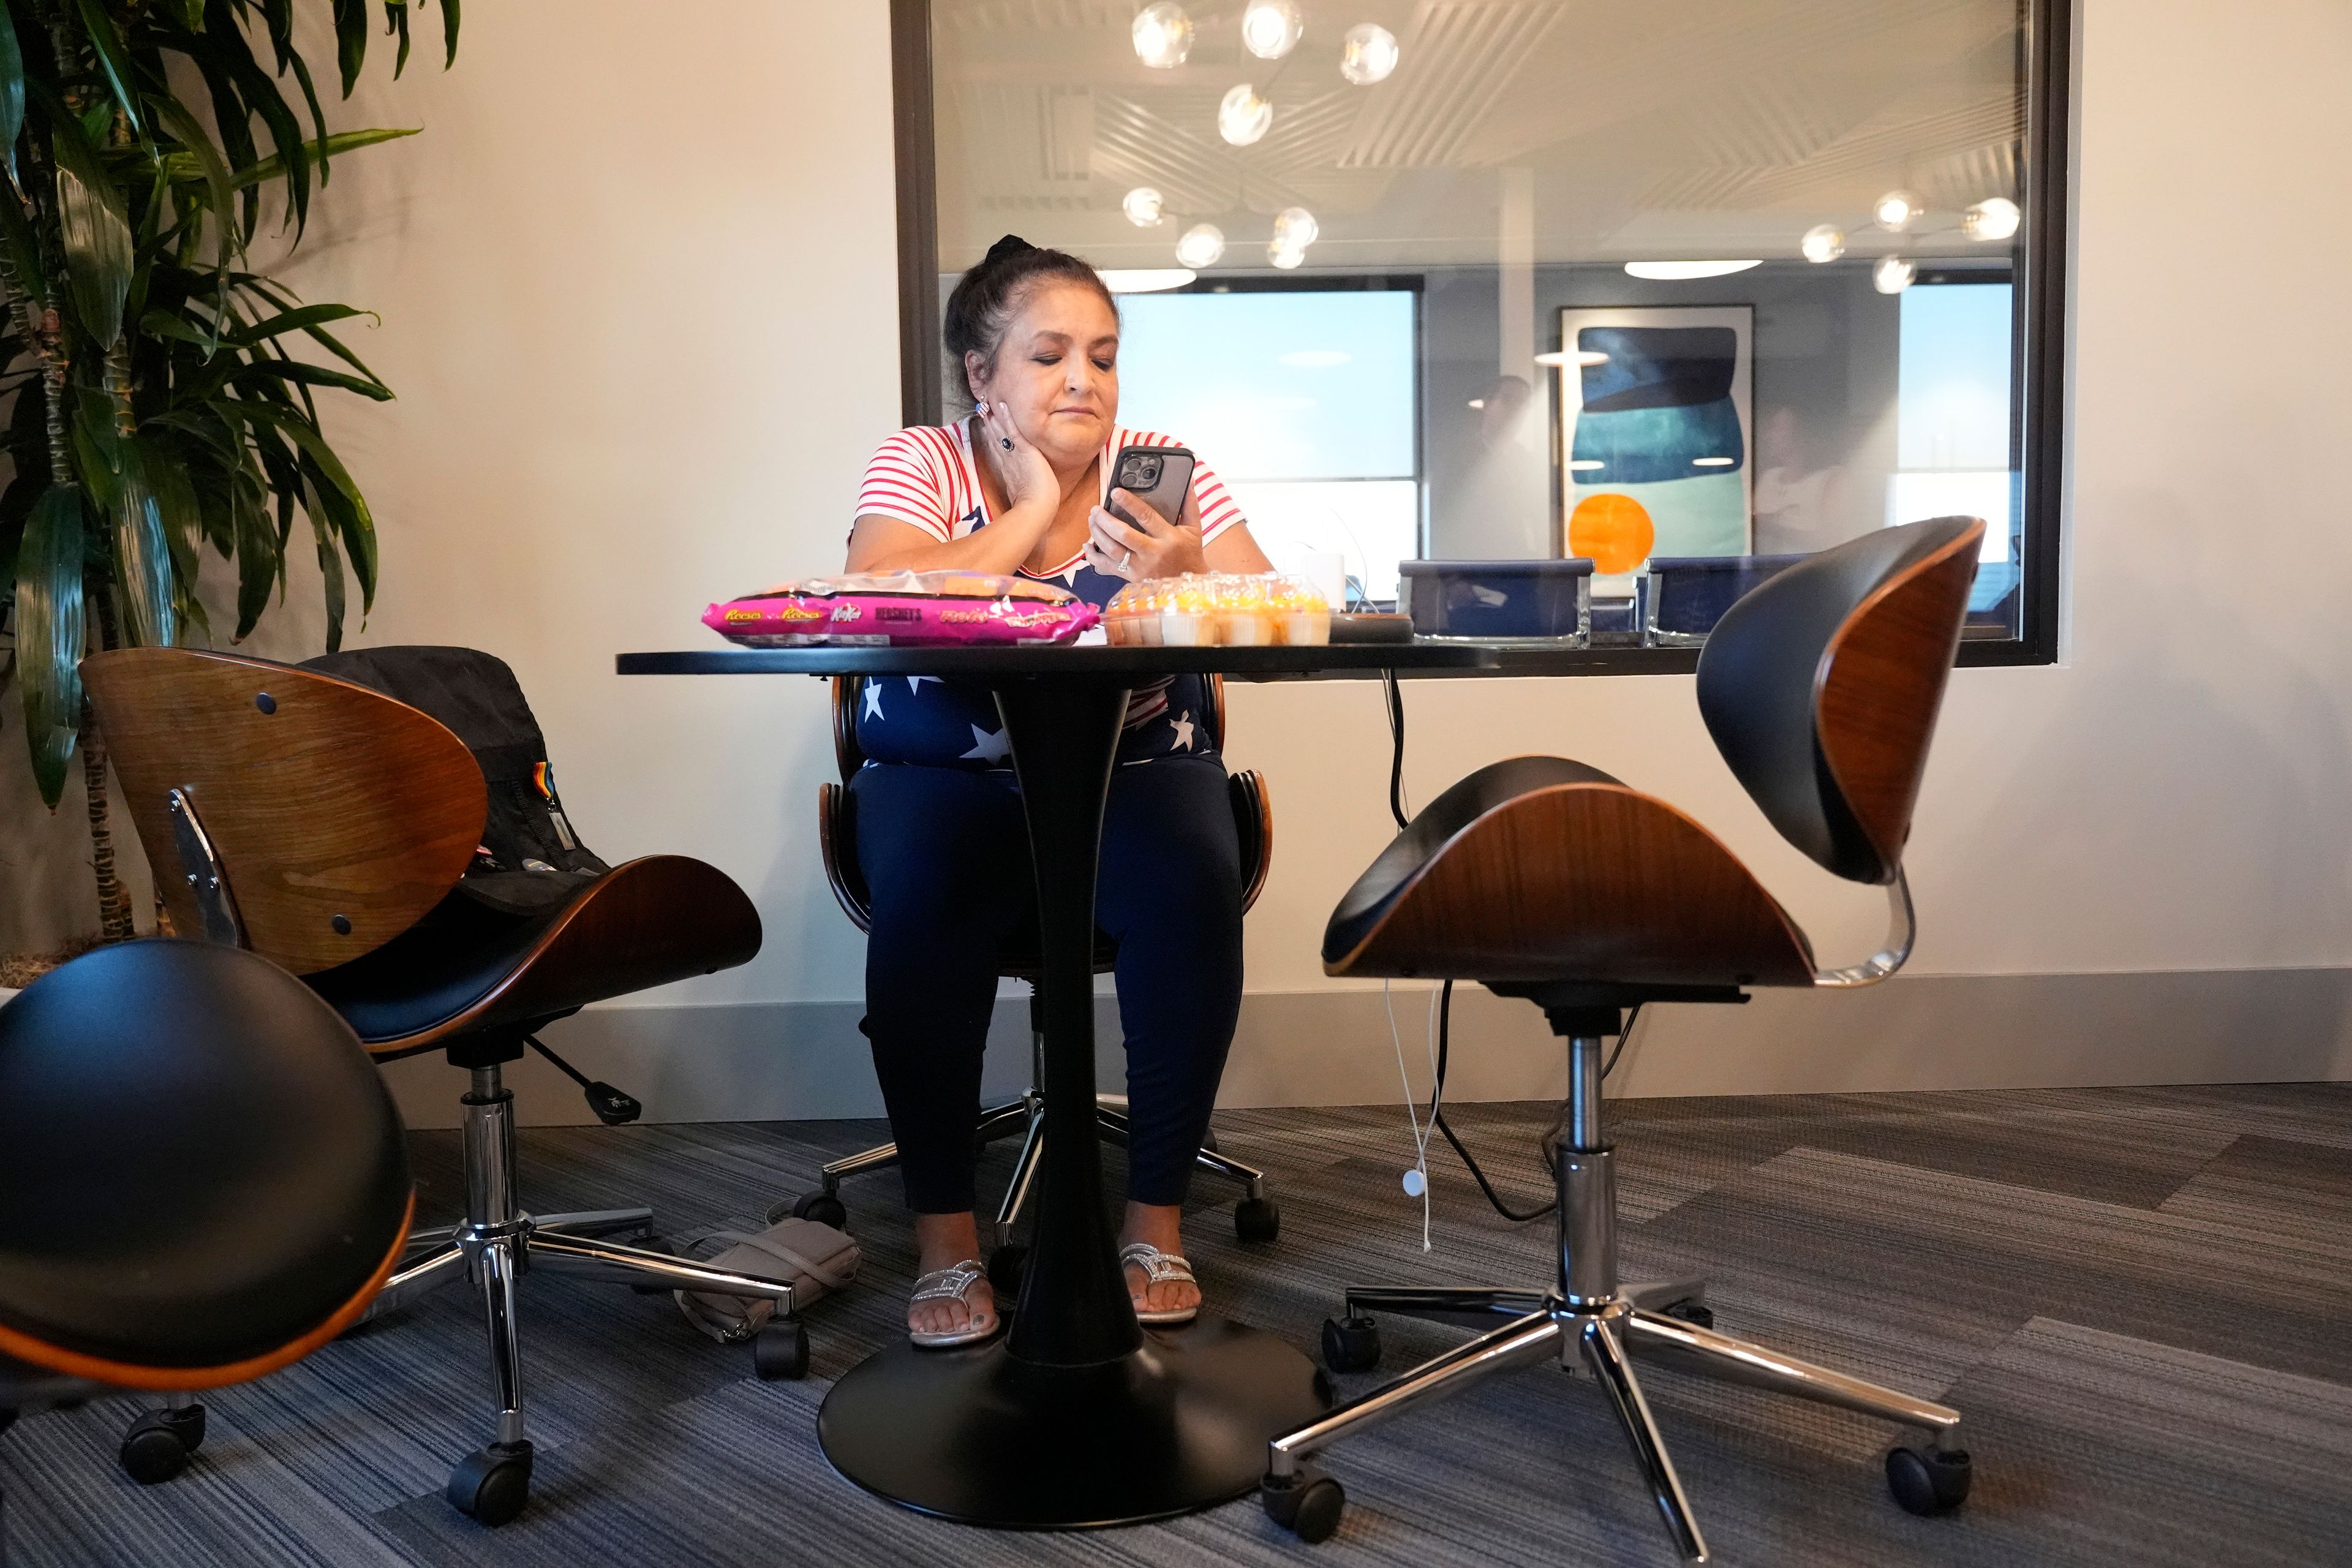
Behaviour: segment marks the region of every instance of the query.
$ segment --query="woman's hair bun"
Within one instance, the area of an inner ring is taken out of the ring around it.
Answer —
[[[982,261],[982,267],[992,266],[1007,258],[1039,248],[1019,236],[1008,234],[1002,237],[990,247]]]
[[[990,247],[983,258],[962,276],[950,293],[943,310],[942,332],[945,347],[955,362],[949,385],[969,389],[969,373],[964,366],[964,355],[975,353],[992,363],[1008,325],[1032,289],[1050,280],[1091,289],[1116,315],[1118,306],[1097,271],[1081,258],[1057,249],[1038,247],[1015,235],[1004,235]]]

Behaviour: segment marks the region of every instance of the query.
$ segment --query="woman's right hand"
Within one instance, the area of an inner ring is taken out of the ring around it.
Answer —
[[[1048,459],[1015,426],[1007,404],[982,402],[975,408],[984,456],[1006,496],[1009,510],[1025,512],[1042,510],[1044,521],[1050,521],[1061,501],[1060,484]]]

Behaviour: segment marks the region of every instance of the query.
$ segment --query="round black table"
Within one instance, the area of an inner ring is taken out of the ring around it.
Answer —
[[[1134,1523],[1181,1514],[1247,1494],[1259,1483],[1268,1440],[1327,1409],[1330,1391],[1313,1362],[1273,1336],[1207,1313],[1180,1330],[1146,1331],[1136,1321],[1101,1196],[1095,1100],[1091,952],[1100,823],[1131,686],[1156,677],[1191,672],[1244,680],[1453,673],[1496,668],[1493,650],[1473,646],[1397,645],[1286,647],[743,648],[619,655],[621,675],[922,675],[975,680],[992,688],[1003,720],[1028,824],[1040,918],[1045,1142],[1032,1248],[1009,1331],[988,1345],[921,1352],[901,1339],[841,1377],[820,1410],[819,1438],[831,1463],[856,1484],[925,1513],[1000,1528],[1076,1529]]]

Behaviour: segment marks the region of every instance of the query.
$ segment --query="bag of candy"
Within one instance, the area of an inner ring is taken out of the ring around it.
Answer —
[[[1069,642],[1100,622],[1099,611],[1056,585],[1011,576],[960,572],[898,572],[853,574],[790,582],[706,608],[702,623],[733,641],[754,647],[837,645],[932,647],[1028,645]]]

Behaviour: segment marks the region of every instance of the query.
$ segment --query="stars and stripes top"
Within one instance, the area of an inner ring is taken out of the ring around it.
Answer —
[[[984,688],[926,678],[870,682],[857,721],[860,747],[871,761],[996,769],[1010,768],[993,699]],[[880,515],[912,525],[943,542],[968,536],[992,521],[967,420],[951,426],[908,427],[884,439],[866,468],[856,515]],[[1207,711],[1202,677],[1185,675],[1153,682],[1132,692],[1118,758],[1126,765],[1167,755],[1214,754],[1213,739],[1201,721]],[[1245,520],[1224,483],[1197,456],[1191,489],[1201,516],[1203,543]],[[1070,559],[1042,574],[1021,568],[1022,576],[1057,583],[1099,608],[1126,584],[1125,579],[1100,574],[1086,563],[1082,546]],[[1098,464],[1097,503],[1107,491],[1116,453],[1126,446],[1176,447],[1183,443],[1160,432],[1114,428]]]

